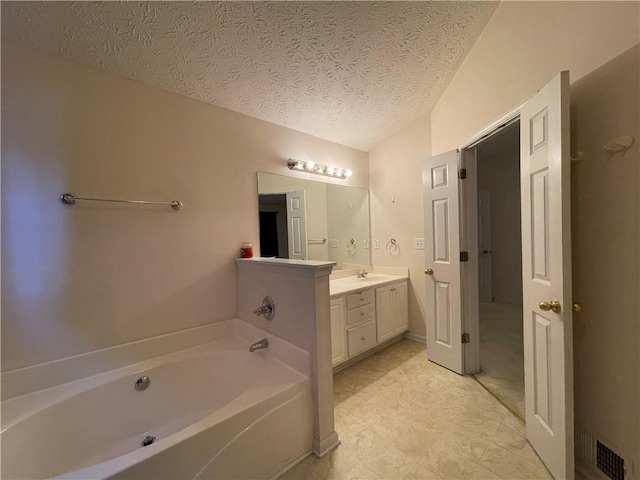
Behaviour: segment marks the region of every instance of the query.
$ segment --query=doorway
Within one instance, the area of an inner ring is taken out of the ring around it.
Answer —
[[[491,393],[521,419],[525,418],[523,319],[521,212],[520,197],[520,124],[516,121],[475,146],[477,191],[478,273],[479,327],[479,371],[475,375],[476,379]]]

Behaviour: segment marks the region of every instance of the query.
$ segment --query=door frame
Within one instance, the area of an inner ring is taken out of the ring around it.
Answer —
[[[460,147],[461,155],[461,167],[467,170],[467,181],[461,181],[461,199],[461,245],[465,251],[471,252],[477,250],[478,229],[477,224],[477,169],[476,146],[499,131],[505,126],[519,120],[521,110],[528,99],[500,117],[471,137]],[[464,374],[472,374],[480,372],[480,348],[479,301],[478,260],[476,255],[470,255],[468,262],[464,262],[461,274],[463,293],[463,304],[462,308],[463,318],[463,331],[469,332],[469,343],[464,345]]]

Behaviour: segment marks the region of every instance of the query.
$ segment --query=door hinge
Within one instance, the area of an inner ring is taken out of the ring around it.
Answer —
[[[462,336],[461,341],[462,339],[462,344],[465,344],[470,343],[470,334],[468,333],[463,333]]]
[[[460,254],[460,262],[466,262],[469,260],[469,256],[467,251],[461,251]]]
[[[459,168],[458,175],[459,179],[466,179],[467,177],[467,171],[465,168],[461,168],[460,170]]]

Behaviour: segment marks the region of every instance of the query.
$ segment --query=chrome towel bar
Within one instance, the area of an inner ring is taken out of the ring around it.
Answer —
[[[75,205],[78,200],[89,201],[107,202],[152,205],[160,205],[171,206],[175,210],[180,210],[183,206],[182,202],[176,200],[171,202],[156,202],[152,201],[130,200],[108,199],[84,197],[79,197],[71,193],[64,193],[59,197],[62,203],[69,206]]]

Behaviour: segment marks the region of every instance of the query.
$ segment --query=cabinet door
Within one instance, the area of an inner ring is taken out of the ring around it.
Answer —
[[[408,330],[408,290],[407,283],[405,282],[399,284],[393,285],[394,303],[394,335],[398,335]]]
[[[378,343],[382,342],[394,336],[394,318],[395,314],[393,286],[387,286],[376,289],[376,302],[377,324],[377,339]]]
[[[345,296],[331,299],[330,306],[331,330],[332,360],[332,365],[334,366],[346,360],[347,359],[346,344],[346,307]]]

